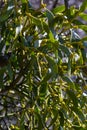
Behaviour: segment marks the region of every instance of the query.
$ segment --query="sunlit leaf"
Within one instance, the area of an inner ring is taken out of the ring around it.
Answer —
[[[62,6],[59,6],[52,10],[53,13],[55,14],[63,12],[65,10],[65,6],[64,5],[60,5]]]
[[[49,33],[49,38],[51,42],[54,42],[55,40],[53,35],[51,31]]]
[[[87,21],[87,14],[83,13],[79,13],[81,14],[79,15],[83,20]]]
[[[21,0],[22,3],[27,3],[27,0]]]

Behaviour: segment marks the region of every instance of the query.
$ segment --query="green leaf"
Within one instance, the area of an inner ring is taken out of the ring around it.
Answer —
[[[52,75],[52,74],[49,69],[45,75],[44,75],[42,80],[41,83],[41,84],[45,83],[51,79]]]
[[[72,62],[71,58],[69,58],[68,61],[68,71],[67,72],[69,76],[71,76],[72,64],[71,66]]]
[[[78,27],[84,31],[87,32],[87,25],[79,25]]]
[[[43,23],[43,27],[45,31],[49,34],[50,30],[48,24],[44,22]]]
[[[82,13],[79,14],[79,15],[83,20],[87,21],[87,14],[82,12]]]
[[[20,124],[20,128],[21,130],[25,130],[24,123],[24,117],[25,113],[23,112],[21,116]]]
[[[63,12],[65,10],[65,6],[63,5],[59,6],[58,6],[51,11],[55,14]]]
[[[49,23],[51,23],[52,22],[54,18],[54,14],[49,10],[47,8],[46,13],[46,15],[48,19]]]
[[[86,130],[86,129],[82,127],[77,125],[73,125],[72,128],[76,130]]]
[[[40,113],[40,111],[37,107],[36,109],[35,116],[36,114],[38,121],[41,123],[38,123],[38,130],[40,130],[44,128],[44,122]]]
[[[82,59],[83,63],[87,61],[86,54],[86,52],[83,48],[81,51],[82,55]],[[87,48],[87,43],[86,46]],[[85,46],[85,45],[84,44],[84,46]]]
[[[68,8],[67,3],[68,0],[66,0],[66,6],[62,5],[57,7],[51,11],[45,8],[43,3],[38,9],[34,9],[33,3],[28,0],[1,0],[5,3],[0,2],[0,53],[7,54],[10,50],[12,53],[12,55],[7,66],[3,67],[0,67],[0,118],[0,129],[7,129],[3,122],[6,118],[6,124],[9,120],[9,126],[11,126],[11,119],[17,123],[8,129],[18,129],[23,130],[27,129],[36,130],[40,130],[51,129],[55,130],[72,129],[86,130],[86,115],[87,111],[86,104],[87,97],[85,93],[86,89],[86,82],[87,78],[86,74],[87,52],[87,36],[83,37],[78,35],[77,31],[80,29],[83,31],[87,32],[87,25],[84,23],[87,21],[85,12],[87,7],[87,0],[83,1],[80,9],[75,7],[75,6]],[[81,22],[79,18],[83,19]],[[16,38],[14,37],[16,33]]]
[[[76,12],[77,14],[75,6],[71,6],[70,9],[71,16],[75,16]]]
[[[49,126],[48,127],[48,128],[53,125],[56,121],[58,117],[58,113],[59,114],[57,110],[56,111],[54,107],[53,111],[55,111],[55,113],[54,117],[51,121]]]
[[[64,116],[62,112],[63,111],[59,111],[60,119],[60,125],[63,126],[64,124]]]
[[[83,65],[84,61],[83,62],[83,57],[81,49],[78,49],[78,52],[80,57],[78,61],[79,63],[79,65]]]
[[[56,78],[54,77],[56,76],[58,72],[58,68],[57,64],[53,58],[48,56],[46,56],[47,62],[48,60],[48,65],[49,67],[47,73],[44,75],[42,80],[41,83],[42,84],[48,81],[52,78]]]
[[[79,11],[81,12],[85,12],[84,11],[87,7],[87,0],[84,0],[82,3],[82,4]]]
[[[9,63],[7,67],[9,78],[10,76],[11,82],[13,78],[13,72],[10,64]]]
[[[40,27],[38,28],[42,30],[43,28],[43,24],[41,23],[43,23],[41,19],[39,19],[31,14],[32,13],[27,13],[27,16],[32,19],[33,24],[37,26],[38,27]]]
[[[82,111],[75,107],[72,108],[72,109],[77,115],[79,119],[83,122],[85,121],[85,117]],[[74,98],[74,100],[75,100],[75,99]]]
[[[5,13],[0,15],[0,22],[4,22],[9,18],[12,13],[12,11],[13,9],[6,11]]]
[[[22,3],[27,3],[27,0],[21,0]]]
[[[51,30],[52,31],[54,31],[54,27],[53,29],[54,23],[54,15],[51,11],[47,9],[46,11],[46,15],[48,19],[48,23]]]
[[[63,45],[59,44],[58,49],[59,49],[69,57],[71,53],[70,49]]]
[[[72,101],[73,101],[74,107],[77,108],[78,106],[78,100],[73,90],[67,90],[67,93]]]
[[[58,73],[58,67],[54,59],[48,56],[46,56],[46,58],[48,62],[49,68],[52,70],[50,70],[53,75]]]
[[[48,87],[47,82],[43,82],[45,83],[41,83],[40,88],[40,95],[41,97],[45,97],[46,96]]]
[[[75,87],[75,85],[71,78],[68,77],[68,76],[64,76],[62,77],[64,81],[66,81],[69,86],[74,89]]]
[[[76,18],[74,21],[73,19],[73,24],[78,25],[82,25],[83,24],[82,21],[77,20]]]
[[[54,42],[55,40],[52,32],[50,30],[49,34],[49,38],[51,42]]]
[[[87,36],[85,36],[80,40],[84,42],[85,41],[87,41]]]

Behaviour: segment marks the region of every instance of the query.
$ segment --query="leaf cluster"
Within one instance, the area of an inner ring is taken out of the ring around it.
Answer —
[[[85,10],[87,9],[87,1],[85,0],[84,1],[79,9],[72,6],[70,8],[66,8],[65,5],[58,6],[51,11],[46,8],[44,4],[37,10],[34,10],[27,0],[12,0],[14,1],[8,0],[3,7],[0,12],[0,51],[2,52],[3,48],[5,48],[4,54],[10,52],[12,53],[7,65],[0,68],[0,129],[17,130],[28,130],[26,129],[35,130],[51,130],[49,129],[58,130],[68,130],[72,129],[81,130],[87,130],[87,76],[86,72],[87,68],[87,25],[82,22],[79,18],[80,18],[87,22]],[[79,28],[84,31],[86,35],[85,37],[81,38],[77,32]]]

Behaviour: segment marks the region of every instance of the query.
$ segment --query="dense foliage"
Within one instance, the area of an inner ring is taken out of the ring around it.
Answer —
[[[34,130],[71,130],[87,130],[87,71],[86,73],[87,67],[86,63],[87,61],[87,34],[86,36],[82,38],[77,34],[77,30],[80,29],[84,31],[86,35],[87,33],[87,25],[82,21],[87,21],[87,14],[84,12],[87,8],[87,0],[85,0],[79,9],[77,9],[73,6],[67,9],[67,4],[56,7],[52,11],[48,10],[44,4],[41,4],[41,6],[38,10],[34,10],[31,6],[27,0],[9,0],[0,10],[0,52],[3,52],[5,56],[10,52],[12,53],[6,65],[0,67],[0,130]]]

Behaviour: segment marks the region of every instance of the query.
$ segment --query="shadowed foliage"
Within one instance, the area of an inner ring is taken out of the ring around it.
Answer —
[[[0,53],[1,51],[0,60],[0,129],[3,130],[54,130],[87,130],[87,67],[87,25],[78,18],[80,18],[85,21],[87,21],[87,14],[84,12],[87,8],[87,1],[85,0],[82,4],[78,10],[73,6],[69,7],[65,0],[65,5],[61,5],[56,7],[51,10],[47,9],[45,4],[41,3],[41,7],[36,10],[32,7],[28,0],[9,0],[4,2],[4,4],[0,10]],[[77,32],[78,28],[85,32],[85,35],[82,39]]]

